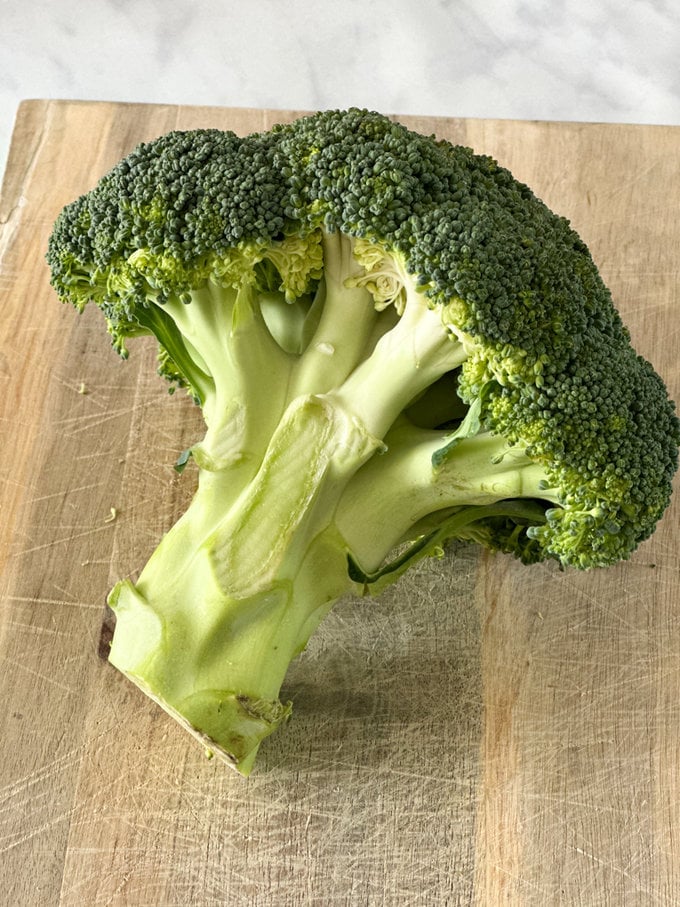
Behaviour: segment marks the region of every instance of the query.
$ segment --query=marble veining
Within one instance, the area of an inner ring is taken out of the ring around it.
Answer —
[[[674,0],[443,0],[347,0],[333,3],[303,0],[73,0],[0,0],[0,170],[4,165],[16,108],[23,98],[46,97],[307,109],[316,109],[354,104],[390,112],[459,116],[680,124],[680,5]]]

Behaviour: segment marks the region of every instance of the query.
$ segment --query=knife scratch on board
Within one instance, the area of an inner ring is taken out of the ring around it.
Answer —
[[[8,657],[4,658],[5,663],[17,669],[25,671],[40,680],[57,687],[62,690],[70,694],[77,694],[78,690],[49,677],[41,672],[31,668],[24,664]]]

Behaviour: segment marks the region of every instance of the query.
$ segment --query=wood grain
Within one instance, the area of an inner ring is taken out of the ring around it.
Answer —
[[[19,109],[0,205],[0,442],[0,564],[2,568],[0,626],[0,871],[6,903],[13,905],[395,905],[668,905],[680,903],[680,606],[677,500],[653,538],[627,564],[589,575],[521,565],[462,547],[418,569],[376,602],[347,600],[338,606],[289,673],[285,693],[296,701],[293,721],[263,747],[258,768],[247,782],[206,758],[191,739],[98,656],[105,596],[113,580],[136,573],[190,498],[193,476],[172,471],[175,456],[201,433],[200,414],[186,398],[169,397],[155,374],[153,349],[141,342],[125,364],[111,351],[96,310],[79,317],[58,304],[49,286],[43,252],[55,215],[135,145],[170,129],[208,125],[246,133],[297,113],[33,100]],[[403,118],[408,125],[491,153],[573,224],[590,246],[641,353],[652,359],[676,398],[680,397],[678,279],[680,272],[677,168],[680,129],[659,127],[419,118]]]

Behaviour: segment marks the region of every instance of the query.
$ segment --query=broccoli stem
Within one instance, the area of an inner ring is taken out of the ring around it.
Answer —
[[[212,572],[208,551],[192,558],[186,581],[153,589],[148,598],[141,592],[148,584],[133,586],[128,580],[116,585],[109,600],[116,614],[116,625],[109,661],[191,731],[207,747],[245,775],[249,774],[260,743],[288,717],[292,707],[277,698],[290,662],[301,650],[336,598],[348,590],[346,559],[339,548],[320,539],[308,553],[298,581],[274,580],[269,587],[243,600],[224,593]],[[173,559],[181,558],[181,553],[174,550]]]
[[[463,363],[467,356],[462,344],[443,328],[440,312],[430,307],[425,297],[412,287],[407,287],[405,310],[396,324],[380,336],[371,352],[332,394],[355,414],[372,434],[383,437],[403,410],[421,393],[445,374],[452,371]]]
[[[447,444],[447,432],[417,428],[405,419],[385,436],[386,452],[367,463],[349,482],[337,511],[336,524],[363,569],[370,572],[376,570],[394,547],[403,541],[412,540],[420,530],[424,519],[431,514],[450,512],[451,508],[490,505],[500,501],[527,498],[558,502],[556,491],[548,486],[544,469],[528,458],[521,448],[511,448],[503,438],[484,431],[463,439],[447,456],[440,467],[433,466],[433,459],[439,450]]]
[[[362,360],[379,318],[367,289],[345,287],[345,281],[358,269],[352,254],[352,239],[341,232],[330,233],[323,231],[324,276],[319,291],[323,296],[323,309],[317,326],[294,370],[289,391],[289,399],[304,393],[324,393],[340,385]]]
[[[196,497],[183,517],[164,537],[134,586],[127,580],[115,587],[110,602],[117,616],[110,661],[200,738],[210,748],[247,775],[259,744],[291,711],[277,699],[287,668],[335,600],[354,587],[347,570],[347,549],[331,519],[346,482],[371,456],[379,444],[356,420],[323,395],[311,395],[294,400],[285,412],[254,478],[245,488],[232,492],[231,469],[202,472]]]
[[[424,556],[443,531],[433,513],[453,528],[469,524],[455,510],[533,494],[543,478],[522,453],[508,454],[503,441],[481,432],[477,409],[472,406],[455,434],[415,427],[402,413],[430,387],[466,361],[465,347],[442,325],[441,314],[411,282],[403,283],[403,306],[378,310],[369,290],[353,282],[360,267],[353,255],[354,240],[340,233],[323,233],[324,276],[306,310],[312,313],[309,325],[298,318],[293,336],[278,334],[276,304],[291,304],[245,278],[237,289],[211,283],[150,306],[149,323],[186,375],[199,386],[207,432],[191,450],[199,469],[198,490],[187,512],[162,540],[134,585],[126,580],[116,586],[109,599],[117,618],[109,660],[204,743],[244,774],[248,774],[260,743],[290,714],[290,705],[278,701],[287,668],[336,599],[349,592],[402,571],[401,562],[386,571],[381,567],[398,542],[415,541],[410,558]]]

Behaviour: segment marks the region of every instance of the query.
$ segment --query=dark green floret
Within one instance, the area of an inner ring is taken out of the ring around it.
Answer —
[[[653,531],[669,502],[680,440],[680,424],[661,378],[636,352],[586,246],[570,226],[492,159],[409,130],[378,113],[354,110],[322,112],[247,138],[213,129],[171,133],[135,149],[88,193],[65,208],[55,224],[47,255],[55,291],[81,311],[90,300],[101,308],[117,352],[127,357],[129,338],[151,334],[159,344],[159,370],[174,386],[184,386],[202,408],[207,433],[185,456],[198,466],[198,488],[192,506],[161,542],[136,583],[120,582],[110,596],[117,620],[110,660],[206,744],[246,775],[262,740],[287,718],[291,708],[277,699],[286,669],[335,600],[347,592],[380,591],[420,558],[438,553],[452,538],[473,542],[531,563],[547,559],[578,568],[608,566],[628,557]]]

